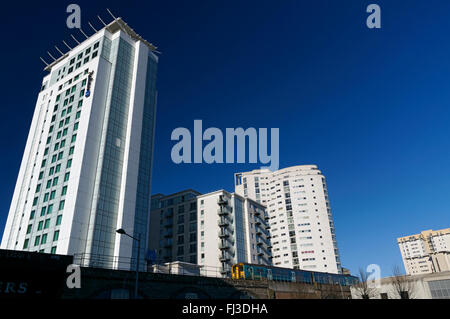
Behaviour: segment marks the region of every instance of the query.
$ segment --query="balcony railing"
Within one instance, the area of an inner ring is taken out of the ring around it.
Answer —
[[[173,236],[173,232],[172,231],[168,231],[164,233],[164,237],[167,238],[169,238]]]
[[[233,221],[233,220],[229,215],[228,217],[222,216],[218,221],[218,226],[222,227],[226,227],[230,225]]]
[[[220,205],[228,205],[228,200],[226,200],[223,196],[219,196],[217,203]]]
[[[226,216],[230,214],[231,213],[231,209],[229,207],[225,206],[221,206],[217,211],[219,216]]]
[[[231,229],[227,228],[223,228],[218,231],[218,237],[221,238],[227,238],[233,235],[233,231]]]

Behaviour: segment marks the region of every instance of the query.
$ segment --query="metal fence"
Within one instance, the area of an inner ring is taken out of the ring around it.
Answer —
[[[151,264],[148,260],[141,259],[139,263],[139,271],[144,272],[179,275],[199,276],[221,278],[231,278],[231,267],[225,270],[220,267],[203,265],[197,265],[185,262],[173,261],[175,262],[166,262],[161,260],[153,261]],[[82,267],[99,268],[106,269],[136,271],[136,258],[129,258],[125,257],[90,254],[80,253],[82,254],[74,254],[73,263]]]

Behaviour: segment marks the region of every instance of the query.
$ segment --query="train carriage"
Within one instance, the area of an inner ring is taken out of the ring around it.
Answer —
[[[234,264],[232,268],[232,279],[241,279],[260,280],[262,279],[278,281],[293,282],[327,284],[337,284],[343,286],[348,286],[353,285],[359,282],[358,278],[350,275],[335,274],[302,270],[277,267],[244,263]]]

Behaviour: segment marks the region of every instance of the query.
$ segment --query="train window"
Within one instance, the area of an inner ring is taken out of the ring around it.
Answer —
[[[291,274],[291,280],[292,282],[296,282],[296,275],[294,271],[292,271]]]

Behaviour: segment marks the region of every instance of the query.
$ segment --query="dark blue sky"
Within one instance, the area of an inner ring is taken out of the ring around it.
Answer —
[[[393,265],[402,265],[396,238],[424,230],[450,227],[449,197],[450,189],[450,143],[449,139],[450,101],[450,1],[359,1],[355,0],[337,1],[314,0],[266,1],[128,1],[80,1],[83,29],[90,32],[87,20],[98,26],[97,14],[109,21],[105,8],[109,8],[161,50],[158,78],[159,93],[153,183],[153,192],[172,193],[189,187],[205,193],[222,188],[233,191],[233,173],[257,168],[261,165],[231,164],[172,164],[170,156],[172,130],[177,127],[193,128],[193,119],[202,119],[204,127],[232,128],[237,127],[280,127],[280,167],[316,163],[326,176],[343,265],[356,273],[359,267],[374,263],[381,265],[383,276],[390,275]],[[2,98],[0,137],[1,157],[0,234],[4,227],[36,99],[44,73],[39,58],[56,45],[63,49],[62,40],[69,40],[71,31],[65,26],[67,2],[34,2],[27,5],[17,1],[2,5],[2,36],[0,94]],[[382,30],[370,30],[365,26],[366,6],[376,2],[382,7]]]

